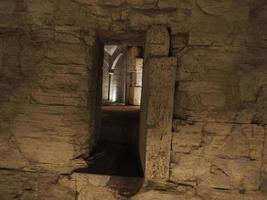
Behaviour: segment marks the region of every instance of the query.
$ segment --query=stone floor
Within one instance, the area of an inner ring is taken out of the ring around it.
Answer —
[[[144,183],[144,178],[134,177],[111,176],[109,175],[100,175],[84,173],[73,173],[69,179],[61,182],[66,184],[73,189],[78,192],[78,200],[100,199],[111,200],[124,200],[128,199],[138,193],[142,187]]]

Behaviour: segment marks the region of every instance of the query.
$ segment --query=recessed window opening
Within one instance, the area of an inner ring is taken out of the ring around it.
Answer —
[[[137,46],[117,45],[104,45],[104,51],[102,71],[102,94],[101,125],[97,137],[96,146],[90,156],[89,165],[87,171],[89,173],[133,177],[143,177],[143,172],[139,155],[139,125],[141,98],[143,67],[143,52],[142,48]]]

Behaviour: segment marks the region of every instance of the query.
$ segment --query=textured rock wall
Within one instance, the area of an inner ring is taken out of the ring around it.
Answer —
[[[126,101],[127,103],[127,99],[129,104],[134,105],[141,105],[141,96],[142,86],[143,66],[143,59],[141,53],[141,48],[137,47],[132,47],[128,49],[127,54],[127,78],[126,87],[127,85],[126,92]]]
[[[79,156],[87,154],[90,148],[90,134],[91,126],[88,115],[88,110],[96,108],[87,100],[96,91],[88,82],[90,76],[94,76],[93,62],[88,56],[93,54],[94,36],[90,40],[90,44],[85,40],[79,38],[81,32],[66,26],[55,26],[54,5],[51,1],[1,1],[1,14],[5,15],[6,20],[1,21],[1,48],[0,89],[1,93],[0,102],[1,115],[0,120],[0,148],[1,156],[0,160],[1,176],[5,180],[1,183],[0,199],[48,199],[44,189],[51,186],[51,182],[56,183],[59,174],[69,173],[75,169],[87,165]],[[49,182],[41,173],[47,173],[55,179]],[[28,197],[28,193],[34,194]],[[88,32],[87,38],[91,37]]]
[[[229,199],[262,200],[266,199],[267,181],[267,146],[266,141],[267,125],[267,65],[266,49],[267,43],[267,5],[265,0],[229,0],[223,1],[205,0],[48,0],[1,0],[0,5],[0,135],[0,171],[1,175],[0,188],[0,199],[75,199],[76,193],[71,188],[61,185],[59,177],[85,165],[82,158],[92,146],[93,140],[97,86],[95,85],[97,74],[96,35],[105,41],[114,42],[125,41],[129,44],[143,44],[146,32],[151,25],[158,24],[167,26],[171,33],[171,54],[179,60],[176,81],[176,93],[174,107],[173,133],[170,177],[168,182],[158,184],[148,184],[134,199],[187,199],[224,200]]]
[[[266,179],[264,163],[266,163],[266,131],[264,126],[267,122],[265,113],[266,108],[265,91],[267,80],[266,62],[262,55],[266,53],[265,45],[266,29],[263,24],[267,23],[266,5],[264,1],[258,2],[254,1],[248,2],[242,1],[226,1],[216,4],[212,1],[196,1],[196,5],[199,9],[192,13],[191,30],[188,37],[188,45],[179,53],[180,64],[178,68],[175,113],[175,117],[180,119],[173,121],[173,133],[170,180],[174,182],[189,185],[195,188],[200,197],[206,199],[259,199],[266,198]],[[252,190],[255,194],[250,194]]]
[[[77,165],[83,164],[75,159],[87,151],[88,147],[88,114],[85,110],[89,107],[87,99],[90,92],[88,85],[89,69],[90,65],[86,53],[90,50],[83,41],[64,41],[65,37],[64,34],[69,34],[63,29],[55,33],[55,39],[44,37],[41,32],[47,28],[43,27],[42,31],[28,31],[22,28],[10,29],[3,33],[3,46],[1,74],[1,91],[3,91],[3,95],[1,95],[1,130],[3,153],[8,158],[1,160],[1,167],[6,167],[32,170],[70,172]]]

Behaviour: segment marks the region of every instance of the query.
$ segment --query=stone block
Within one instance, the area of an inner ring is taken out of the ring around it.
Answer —
[[[142,116],[147,118],[141,120],[141,128],[144,133],[140,135],[147,137],[140,139],[146,141],[145,146],[146,157],[145,164],[145,177],[148,179],[161,179],[165,180],[168,179],[169,173],[170,152],[171,138],[171,129],[174,94],[175,80],[175,74],[177,62],[176,58],[150,58],[148,59],[144,69],[145,82],[143,84],[142,97],[144,101],[142,109]]]
[[[70,43],[79,44],[80,42],[79,35],[72,34],[68,33],[60,32],[56,32],[55,35],[55,39],[60,42],[66,43]]]
[[[75,2],[77,2],[81,4],[90,5],[96,5],[98,2],[98,0],[75,0]]]
[[[104,175],[98,175],[82,173],[73,173],[70,178],[64,177],[60,181],[61,184],[74,190],[78,193],[77,200],[98,200],[107,199],[109,200],[128,199],[129,196],[133,196],[143,184],[143,179],[135,177],[123,177]]]
[[[194,122],[187,120],[189,121],[184,120],[174,119],[173,122],[173,132],[183,132],[187,134],[197,134],[201,132],[203,127],[203,122]]]
[[[190,48],[180,55],[180,66],[177,73],[177,81],[179,81],[176,88],[175,109],[175,115],[182,117],[181,115],[189,117],[193,115],[204,118],[204,112],[209,111],[223,110],[225,111],[228,109],[232,111],[236,110],[240,104],[239,82],[236,78],[239,73],[236,67],[242,60],[245,53],[244,51],[238,51],[238,48],[232,48],[228,52],[227,48]]]
[[[128,62],[127,71],[128,73],[137,72],[142,72],[143,68],[143,64],[144,60],[143,58],[136,58],[140,55],[139,54],[137,55],[133,55],[133,52],[131,52],[126,56],[128,56],[128,60],[127,64]]]
[[[37,179],[37,174],[28,172],[8,170],[3,170],[3,168],[0,172],[1,177],[0,184],[0,199],[3,200],[10,200],[15,199],[19,196],[22,199],[32,200],[36,200],[37,198],[37,183],[36,185]]]
[[[264,91],[260,91],[260,88],[267,83],[267,70],[265,69],[261,69],[252,68],[248,69],[244,69],[240,70],[239,74],[240,84],[240,90],[242,102],[243,101],[247,102],[252,101],[256,101],[256,94],[259,93],[259,94],[263,92]]]
[[[204,188],[202,187],[198,189],[198,195],[202,197],[202,199],[217,200],[265,200],[267,195],[259,191],[245,191],[244,195],[241,191],[235,190],[230,190],[226,192],[225,190],[220,190],[216,189]]]
[[[29,167],[29,163],[20,150],[14,138],[8,138],[8,135],[6,131],[4,134],[3,132],[3,136],[0,136],[0,151],[2,155],[0,158],[0,168],[4,168],[21,169]],[[1,122],[0,124],[0,128],[2,126]],[[6,138],[4,136],[5,134]]]
[[[173,156],[171,158],[173,162],[176,162],[177,158],[176,159],[175,154],[184,153],[188,154],[200,148],[202,144],[203,140],[203,135],[202,131],[204,124],[199,122],[194,122],[188,123],[185,121],[178,120],[174,120],[173,124],[172,149]]]
[[[172,74],[176,71],[177,63],[176,58],[153,58],[149,59],[146,67],[148,68],[146,73],[150,75],[145,74],[145,80],[147,80],[148,88],[148,95],[148,101],[148,126],[155,127],[159,124],[161,119],[165,119],[164,123],[172,121],[171,117],[173,105],[172,106],[174,95],[174,91],[175,83],[173,80],[174,74]]]
[[[175,49],[181,50],[187,46],[188,42],[188,37],[189,37],[188,33],[184,34],[183,34],[179,33],[181,34],[172,35],[172,48]]]
[[[188,8],[188,9],[192,8],[193,4],[193,1],[191,0],[178,0],[180,1],[174,0],[159,0],[158,3],[158,7],[161,9],[171,9],[184,8]]]
[[[85,96],[83,97],[78,94],[72,94],[68,92],[56,91],[48,91],[46,92],[32,92],[31,97],[32,101],[38,103],[38,104],[49,105],[57,105],[76,106],[86,106],[86,101]]]
[[[101,0],[100,3],[105,6],[119,6],[126,1],[124,0]]]
[[[159,0],[158,3],[158,7],[161,9],[174,9],[178,8],[179,4],[180,3],[175,0]]]
[[[141,87],[142,85],[142,72],[135,72],[131,73],[131,86],[138,87],[136,86]]]
[[[72,64],[78,64],[86,65],[86,52],[82,45],[80,44],[71,44],[61,43],[57,42],[59,43],[49,43],[49,49],[47,55],[47,57],[53,61],[57,64],[67,64],[65,63]]]
[[[212,188],[231,189],[250,191],[253,190],[258,190],[260,185],[260,163],[257,161],[253,161],[242,159],[235,159],[237,160],[221,158],[215,158],[211,164],[210,173],[205,174],[205,178],[202,178],[201,185]]]
[[[131,29],[136,30],[141,30],[146,31],[148,27],[152,25],[153,23],[153,18],[150,16],[146,15],[142,13],[133,13],[135,12],[129,14],[131,15],[129,15],[130,25]]]
[[[221,90],[221,84],[219,83],[208,81],[181,81],[180,85],[179,86],[179,90],[184,92],[188,92],[190,94],[198,94],[206,92],[210,92],[211,93],[216,92]]]
[[[170,52],[170,36],[168,31],[166,27],[162,26],[152,26],[149,30],[148,28],[146,39],[146,45],[145,54],[147,57],[160,56],[168,56]]]
[[[42,171],[50,171],[64,173],[68,173],[72,171],[76,168],[81,168],[86,166],[86,163],[84,161],[72,160],[75,156],[75,150],[73,144],[69,144],[63,139],[60,141],[53,141],[52,137],[45,138],[41,137],[32,138],[22,137],[17,136],[18,141],[18,148],[20,148],[22,154],[25,159],[31,161],[31,166],[28,167],[32,170]],[[58,138],[54,138],[54,140],[61,140]]]
[[[157,190],[152,190],[152,189],[147,191],[141,192],[134,196],[135,197],[130,198],[130,200],[164,200],[185,200],[183,199],[190,200],[199,200],[201,199],[193,194],[195,193],[191,192],[179,193],[178,191],[176,192],[167,191],[169,192],[165,191],[167,190],[169,189],[165,188],[164,187],[165,192]]]
[[[187,183],[191,185],[195,185],[197,180],[202,176],[209,171],[210,163],[201,156],[200,152],[194,152],[196,153],[186,154],[172,154],[172,157],[175,157],[176,161],[176,163],[172,163],[171,165],[170,172],[170,178],[173,182],[182,183]]]
[[[264,134],[264,130],[263,127],[255,125],[247,125],[243,124],[245,125],[234,125],[231,131],[228,135],[226,135],[222,144],[220,151],[218,151],[218,155],[221,157],[237,159],[240,158],[249,158],[253,160],[260,160],[261,158],[261,149],[263,149]]]
[[[129,6],[136,8],[139,8],[143,6],[144,2],[143,0],[126,0],[126,2],[127,2]]]
[[[184,153],[189,153],[193,150],[198,147],[200,147],[202,139],[202,135],[201,132],[195,133],[187,133],[183,131],[181,131],[178,133],[173,132],[172,145],[173,152]]]
[[[39,25],[44,27],[48,27],[52,24],[54,19],[53,17],[54,5],[52,1],[46,0],[42,1],[36,0],[26,3],[26,1],[25,4],[27,7],[27,15],[30,17],[26,18],[27,22],[27,23],[32,24]]]
[[[256,109],[256,115],[252,119],[258,123],[262,124],[266,124],[267,122],[267,113],[265,111],[267,108],[267,87],[266,85],[262,85],[261,88],[257,94]]]
[[[187,123],[180,121],[174,123],[174,130],[177,131],[173,133],[171,161],[171,174],[170,178],[175,182],[181,182],[191,184],[196,181],[199,181],[200,185],[204,187],[227,189],[248,190],[258,190],[261,184],[260,179],[262,156],[262,151],[264,148],[264,130],[263,126],[246,124],[239,125],[228,123]]]
[[[130,47],[127,51],[127,55],[129,58],[127,59],[132,59],[132,60],[140,56],[141,50],[140,48],[136,47]]]
[[[131,105],[141,105],[141,94],[142,88],[140,87],[130,87],[130,91],[129,102]]]
[[[267,191],[267,126],[265,126],[265,138],[263,150],[264,150],[263,159],[263,176],[265,177],[263,177],[266,183],[265,184],[265,191]]]
[[[16,8],[16,2],[13,0],[2,0],[0,3],[0,13],[3,14],[13,14]]]
[[[139,72],[143,70],[143,65],[144,59],[142,58],[136,58],[135,61],[136,62],[135,71]]]
[[[180,55],[181,63],[179,70],[177,72],[177,80],[196,81],[209,81],[216,82],[223,81],[226,77],[226,73],[235,69],[234,65],[240,64],[241,60],[243,59],[246,52],[244,48],[240,49],[241,48],[220,48],[211,47],[207,48],[189,48],[184,52]]]
[[[200,95],[201,101],[201,102],[204,106],[208,106],[218,108],[222,108],[224,107],[226,102],[226,98],[224,94],[222,93],[217,92],[215,93],[203,93]]]
[[[229,45],[234,46],[241,46],[246,44],[247,38],[247,21],[249,14],[249,5],[247,1],[240,2],[236,2],[229,0],[226,2],[218,2],[214,0],[198,0],[192,12],[191,29],[189,43],[191,45],[214,45],[225,46]]]

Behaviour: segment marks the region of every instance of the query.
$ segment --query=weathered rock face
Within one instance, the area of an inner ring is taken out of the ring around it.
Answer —
[[[168,119],[168,124],[159,124],[160,128],[173,126],[172,134],[168,134],[169,152],[163,156],[165,166],[168,161],[169,171],[164,173],[166,179],[161,186],[149,185],[131,199],[157,199],[224,200],[229,199],[240,200],[265,200],[267,195],[267,56],[267,5],[265,0],[229,0],[223,1],[205,0],[35,0],[1,0],[0,5],[0,173],[0,198],[5,200],[20,199],[28,200],[35,199],[71,200],[78,199],[120,199],[104,185],[96,184],[78,187],[60,181],[62,174],[71,174],[75,169],[87,166],[82,158],[88,154],[94,142],[94,133],[96,116],[97,82],[99,58],[97,37],[106,42],[123,43],[147,46],[146,42],[152,44],[147,51],[147,57],[166,57],[171,56],[178,60],[175,89],[175,99],[166,99],[166,105],[172,102],[174,109],[173,119]],[[75,177],[76,182],[84,183],[82,177]],[[160,67],[161,58],[153,58]],[[164,100],[165,96],[159,92],[159,99]],[[162,29],[158,36],[154,29]],[[165,84],[168,85],[168,77],[164,76]],[[160,138],[155,133],[151,137]],[[153,133],[160,131],[155,129]]]
[[[181,122],[177,124],[178,131],[173,134],[173,147],[171,176],[171,180],[178,182],[214,188],[220,189],[231,190],[235,189],[242,191],[259,190],[261,183],[262,151],[261,151],[264,147],[264,139],[265,135],[263,127],[258,125],[242,124],[236,124],[206,123],[201,122],[190,124],[184,124]]]
[[[3,96],[1,96],[1,143],[6,152],[14,152],[7,157],[15,161],[6,163],[6,159],[1,160],[1,167],[21,168],[29,170],[54,171],[63,171],[67,172],[72,171],[73,167],[82,165],[82,161],[74,159],[88,150],[88,144],[90,124],[89,124],[86,110],[89,106],[86,99],[90,91],[88,87],[88,78],[89,74],[87,69],[85,52],[82,53],[82,48],[81,44],[76,44],[72,45],[59,43],[47,43],[47,47],[43,47],[41,43],[33,42],[27,35],[23,35],[12,39],[7,47],[3,47],[4,54],[9,62],[13,62],[11,68],[3,64],[1,84],[3,91]],[[77,50],[75,55],[71,54],[71,50]],[[13,77],[21,77],[17,80],[12,80]]]
[[[170,48],[170,36],[168,31],[166,27],[162,26],[153,26],[148,29],[147,34],[145,48],[146,46],[146,56],[149,57],[167,57],[169,56]]]
[[[169,176],[169,170],[171,146],[171,139],[172,135],[171,128],[173,111],[176,69],[177,65],[177,59],[174,57],[168,57],[170,46],[170,37],[166,27],[158,26],[152,26],[147,33],[145,55],[145,62],[143,80],[142,100],[140,126],[141,131],[139,139],[140,141],[140,147],[141,157],[145,174],[145,178],[149,180],[168,180]]]

